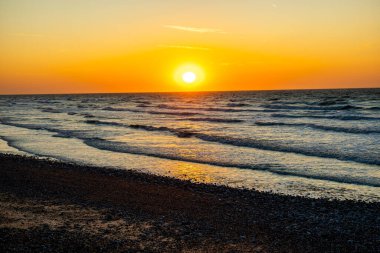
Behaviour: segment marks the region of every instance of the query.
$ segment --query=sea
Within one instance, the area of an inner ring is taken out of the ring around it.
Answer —
[[[380,89],[343,89],[337,90],[248,91],[236,92],[153,93],[123,94],[41,95],[0,96],[0,152],[52,158],[72,163],[138,171],[202,183],[214,184],[311,198],[346,199],[373,202],[380,202]]]

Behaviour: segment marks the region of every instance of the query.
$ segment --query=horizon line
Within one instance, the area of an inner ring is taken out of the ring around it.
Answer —
[[[344,90],[367,89],[380,89],[380,85],[379,87],[357,87],[335,88],[309,88],[301,89],[303,88],[295,89],[271,89],[249,90],[210,90],[188,91],[153,91],[131,92],[100,92],[78,93],[10,93],[0,94],[0,96],[22,96],[43,95],[93,95],[124,94],[140,94],[173,93],[203,93],[234,92],[259,92],[264,91],[262,92],[271,91],[305,91],[310,90],[308,91],[329,90]]]

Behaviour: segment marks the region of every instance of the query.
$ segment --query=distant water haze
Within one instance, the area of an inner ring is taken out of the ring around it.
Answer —
[[[171,93],[134,94],[0,96],[0,151],[48,157],[76,163],[135,170],[199,182],[212,183],[302,196],[373,201],[380,201],[380,89],[358,89],[352,90],[284,91],[240,92]]]

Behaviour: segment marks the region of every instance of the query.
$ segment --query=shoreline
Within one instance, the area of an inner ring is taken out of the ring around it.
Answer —
[[[313,199],[213,185],[197,184],[172,178],[146,174],[140,172],[85,166],[23,156],[0,154],[0,251],[5,252],[73,252],[84,251],[99,252],[104,251],[119,252],[123,251],[176,252],[351,252],[375,252],[380,249],[380,202],[369,203],[346,200]]]

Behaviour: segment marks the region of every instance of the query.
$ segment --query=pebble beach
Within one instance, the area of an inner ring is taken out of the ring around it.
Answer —
[[[79,165],[38,158],[1,154],[0,162],[0,252],[184,252],[378,252],[380,248],[380,206],[378,202],[373,203],[319,199],[313,199],[205,184],[196,184],[186,181],[129,171]]]

